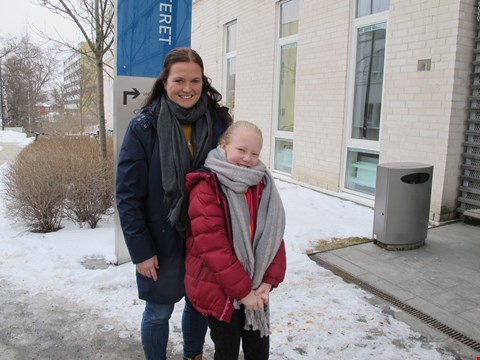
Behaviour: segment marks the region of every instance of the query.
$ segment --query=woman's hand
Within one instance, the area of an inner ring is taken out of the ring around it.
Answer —
[[[156,270],[159,268],[158,264],[158,260],[156,256],[153,256],[153,257],[144,261],[140,263],[136,264],[136,271],[140,274],[146,277],[150,278],[154,281],[158,280],[157,279],[157,274]]]

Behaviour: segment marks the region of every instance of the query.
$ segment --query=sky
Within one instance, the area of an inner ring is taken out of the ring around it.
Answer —
[[[283,360],[314,359],[334,360],[343,359],[374,359],[393,360],[408,359],[453,360],[454,356],[437,348],[439,344],[427,343],[423,336],[368,301],[374,296],[343,280],[310,260],[306,253],[317,240],[352,236],[371,237],[374,210],[283,181],[276,181],[286,212],[287,223],[285,237],[287,256],[287,272],[285,281],[270,295],[271,319],[271,358]],[[96,229],[82,228],[65,220],[63,229],[53,233],[41,234],[28,232],[21,224],[7,217],[3,197],[0,197],[0,280],[4,279],[24,290],[33,297],[39,294],[51,297],[65,297],[82,307],[89,307],[106,320],[113,314],[122,314],[121,323],[109,328],[118,331],[118,337],[139,337],[139,325],[144,303],[137,299],[134,265],[130,262],[119,266],[111,265],[105,269],[87,270],[81,263],[87,259],[97,259],[113,265],[116,261],[113,217],[105,218]],[[23,134],[3,130],[0,134],[0,152],[4,150],[2,143],[17,144],[23,148],[32,141]],[[176,353],[181,353],[182,344],[181,335],[177,331],[171,332],[170,344]],[[179,327],[184,300],[178,303],[170,321],[171,327]],[[0,193],[4,188],[2,176],[9,167],[8,162],[0,165]],[[208,336],[204,352],[212,351],[212,343]]]
[[[37,4],[37,0],[0,0],[0,37],[14,36],[19,38],[25,34],[29,34],[33,43],[39,45],[45,42],[38,34],[40,30],[55,39],[65,38],[64,39],[77,42],[81,40],[76,27],[73,23],[50,11]]]

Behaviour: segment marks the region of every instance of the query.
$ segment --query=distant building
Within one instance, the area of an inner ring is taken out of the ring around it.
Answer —
[[[377,164],[407,161],[434,165],[430,213],[430,221],[441,222],[455,218],[466,210],[480,208],[480,95],[480,65],[472,81],[472,64],[480,64],[474,56],[480,52],[480,47],[475,42],[478,37],[477,0],[472,0],[280,0],[193,0],[192,47],[203,57],[206,73],[221,92],[235,119],[253,121],[263,129],[264,143],[262,157],[277,176],[372,206],[375,197]],[[478,102],[478,109],[471,109],[472,99]]]
[[[113,125],[114,101],[113,97],[114,93],[114,57],[112,53],[107,53],[104,57],[104,92],[105,120],[105,124],[107,135],[113,135]]]
[[[79,109],[80,95],[80,54],[74,51],[64,62],[64,101],[66,109],[75,110]]]
[[[96,69],[91,50],[86,42],[81,42],[78,50],[71,54],[64,62],[64,92],[65,110],[77,113],[80,118],[80,122],[83,127],[91,123],[96,121],[97,108],[96,85]]]
[[[42,102],[44,103],[37,103],[35,107],[36,109],[37,114],[41,117],[46,117],[50,114],[51,108],[51,104],[47,102]]]

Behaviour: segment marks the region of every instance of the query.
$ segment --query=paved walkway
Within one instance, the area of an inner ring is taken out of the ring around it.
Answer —
[[[316,254],[312,258],[338,269],[374,288],[378,289],[444,324],[448,327],[480,344],[480,227],[459,222],[452,224],[429,229],[425,246],[415,250],[395,251],[385,250],[372,242]],[[480,350],[469,348],[473,356],[480,356]]]

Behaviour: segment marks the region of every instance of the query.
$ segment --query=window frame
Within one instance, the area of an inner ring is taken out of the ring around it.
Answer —
[[[358,5],[361,0],[356,0],[355,2],[355,6],[354,17],[357,19],[370,16],[376,14],[386,12],[388,12],[388,10],[382,11],[377,12],[373,13],[372,12],[368,14],[364,15],[359,15],[358,17]],[[385,0],[388,1],[388,9],[390,6],[390,0]]]
[[[378,140],[356,139],[352,137],[353,115],[353,111],[355,99],[355,86],[356,66],[358,31],[360,28],[376,24],[385,23],[386,27],[385,52],[384,56],[383,73],[385,77],[385,65],[387,60],[388,38],[388,18],[389,10],[357,18],[355,18],[356,10],[353,13],[351,34],[349,40],[349,53],[347,77],[347,102],[346,100],[347,109],[345,113],[345,122],[344,141],[342,161],[342,170],[340,175],[341,183],[340,188],[342,192],[349,193],[353,195],[373,199],[375,195],[370,195],[366,193],[347,188],[347,175],[348,149],[357,149],[364,150],[371,153],[377,153],[380,159],[380,142],[382,130],[382,122],[384,107],[384,94],[385,82],[383,77],[382,84],[382,104],[380,114],[380,127]]]
[[[292,44],[296,45],[298,51],[298,33],[280,38],[281,16],[281,6],[292,0],[282,0],[276,2],[276,24],[275,37],[276,41],[275,48],[274,75],[274,79],[273,83],[274,89],[274,93],[272,115],[272,130],[271,143],[270,162],[272,165],[272,171],[289,176],[291,176],[291,169],[289,173],[275,168],[276,160],[276,147],[277,141],[282,141],[291,142],[293,149],[294,139],[294,127],[291,131],[279,130],[279,116],[280,94],[280,78],[281,56],[282,47]],[[297,83],[296,81],[294,93],[295,91],[295,98],[297,94]],[[289,167],[293,168],[293,160]],[[296,62],[298,62],[298,53],[297,54]],[[293,157],[293,151],[292,149],[292,159]],[[295,117],[293,122],[295,124]]]
[[[229,78],[228,73],[228,63],[230,59],[235,59],[235,80],[237,72],[236,65],[237,51],[238,43],[237,45],[238,37],[238,23],[236,18],[224,24],[224,42],[223,49],[224,47],[223,66],[223,80],[222,85],[225,102],[225,106],[229,107],[229,112],[233,119],[234,116],[235,108],[235,86],[234,84],[233,106],[227,103],[228,95]],[[229,29],[232,25],[236,26],[236,36],[235,43],[236,41],[236,46],[234,50],[228,52]]]

